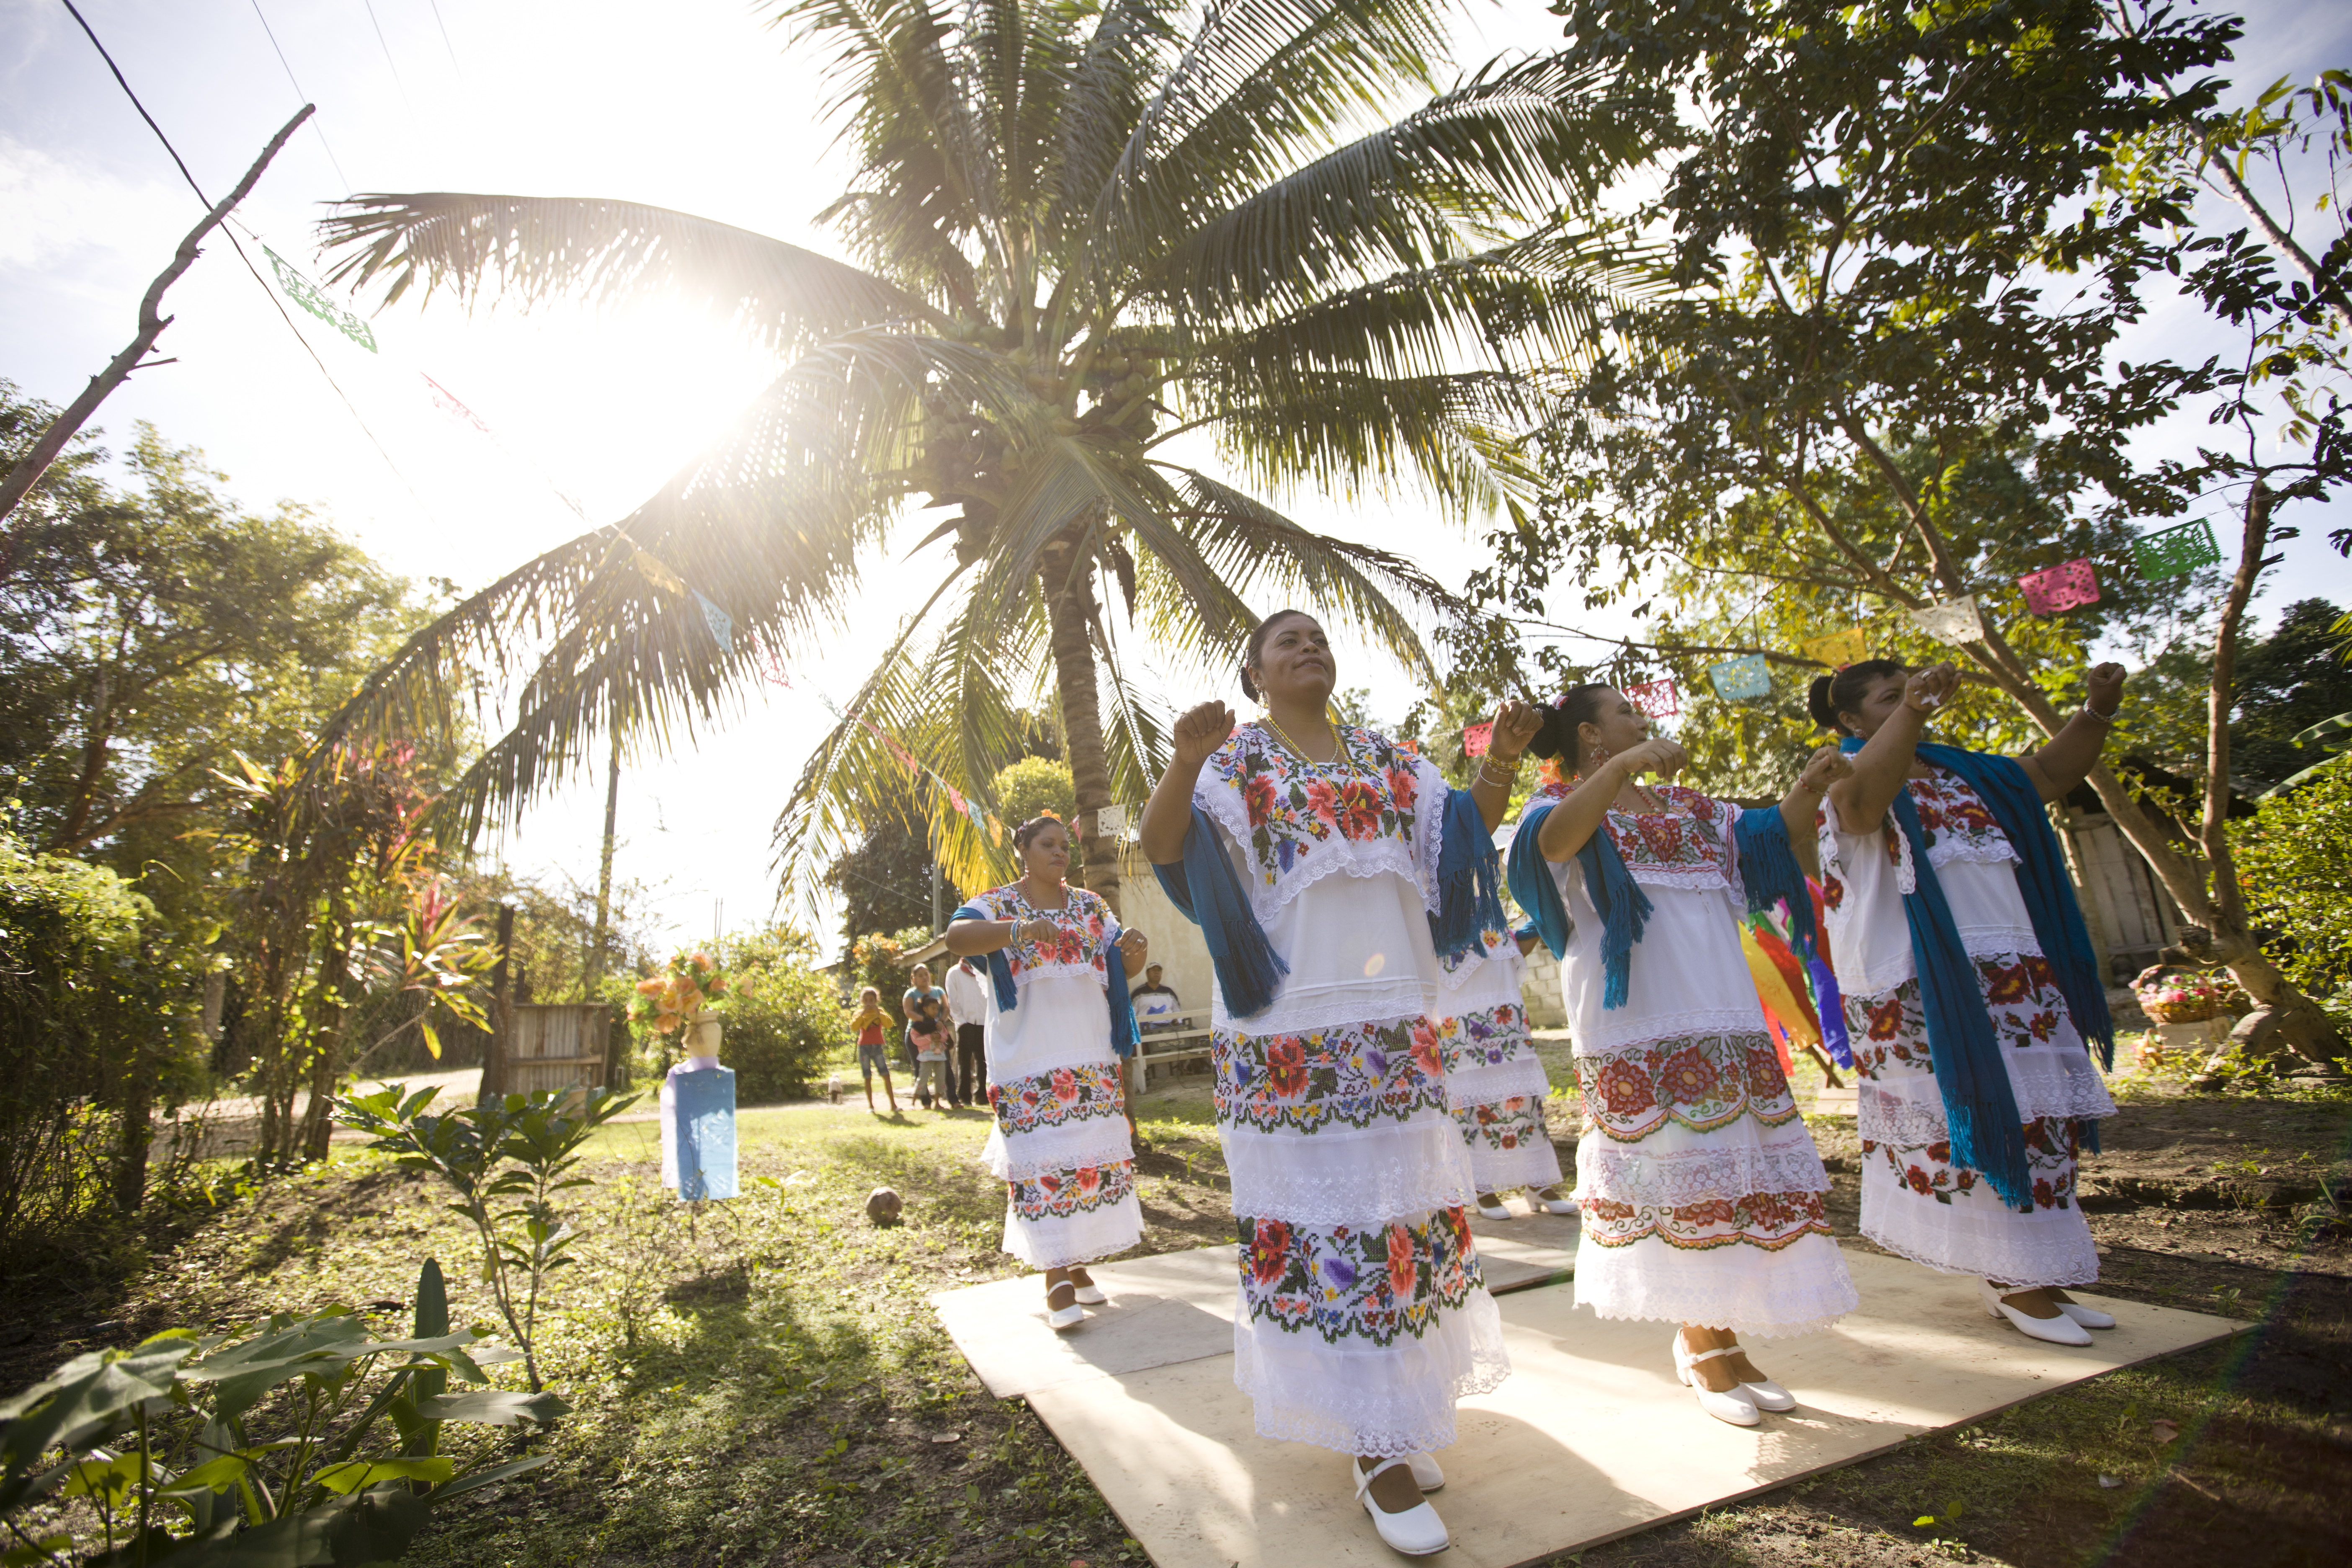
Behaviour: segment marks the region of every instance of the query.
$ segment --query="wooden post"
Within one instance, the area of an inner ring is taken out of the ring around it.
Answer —
[[[487,1044],[478,1104],[487,1104],[492,1097],[507,1093],[506,1055],[512,1014],[508,960],[513,934],[514,910],[510,905],[499,905],[497,929],[498,956],[491,976],[490,1035]]]

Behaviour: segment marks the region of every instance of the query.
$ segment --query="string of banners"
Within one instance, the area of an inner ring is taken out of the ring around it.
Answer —
[[[938,788],[957,814],[963,816],[992,846],[1002,846],[1005,832],[1004,824],[995,816],[983,810],[939,773],[919,762],[900,742],[861,714],[855,716],[855,721],[882,744],[890,756],[911,774],[926,780]],[[826,696],[819,695],[824,706],[838,720],[847,721],[853,718]]]
[[[265,244],[261,247],[285,297],[373,354],[381,351],[370,324],[346,308]],[[699,620],[723,655],[733,651],[734,618],[709,595],[689,585],[680,574],[628,537],[625,528],[620,532],[633,552],[632,563],[641,577],[660,590],[688,600],[698,612]],[[418,374],[435,407],[493,443],[510,457],[515,456],[488,424],[432,375],[420,370]],[[540,471],[540,476],[557,498],[584,522],[588,520],[581,502]],[[763,672],[772,682],[790,686],[772,650],[769,652]]]

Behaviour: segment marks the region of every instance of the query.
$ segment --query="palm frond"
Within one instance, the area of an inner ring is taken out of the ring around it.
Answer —
[[[1149,274],[1153,292],[1177,308],[1216,318],[1276,303],[1296,309],[1339,284],[1458,258],[1461,236],[1507,223],[1525,228],[1532,216],[1590,201],[1602,181],[1647,152],[1659,137],[1654,106],[1615,95],[1608,72],[1544,55],[1507,68],[1496,63],[1400,121],[1328,153],[1255,192],[1193,233]]]
[[[390,276],[383,303],[391,305],[421,281],[425,293],[444,288],[469,303],[496,292],[527,308],[553,296],[575,296],[603,308],[670,297],[707,309],[779,353],[795,353],[846,329],[886,321],[940,320],[922,300],[860,268],[751,231],[648,205],[595,199],[427,192],[404,195],[366,195],[348,199],[320,224],[322,248],[339,254],[327,280],[362,289],[381,274]]]

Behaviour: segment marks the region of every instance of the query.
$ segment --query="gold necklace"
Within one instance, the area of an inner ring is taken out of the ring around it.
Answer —
[[[1329,763],[1318,763],[1293,739],[1273,716],[1270,708],[1265,717],[1265,721],[1289,750],[1309,765],[1322,767],[1336,765],[1348,757],[1348,748],[1336,725],[1332,727],[1336,753]]]

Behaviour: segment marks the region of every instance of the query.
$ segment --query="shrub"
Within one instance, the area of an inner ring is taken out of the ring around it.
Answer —
[[[2255,816],[2231,825],[2235,856],[2252,922],[2270,936],[2266,945],[2290,978],[2308,994],[2322,997],[2352,984],[2352,756],[2322,765],[2305,783],[2289,792],[2263,799]]]
[[[802,1097],[826,1058],[848,1039],[847,1021],[834,981],[814,969],[814,948],[806,937],[785,927],[728,942],[724,962],[730,976],[730,993],[723,1007],[722,1062],[736,1072],[738,1101],[752,1105]]]
[[[1076,815],[1075,788],[1068,764],[1034,756],[1019,759],[1000,771],[993,783],[1002,818],[1009,828],[1047,811],[1067,823]]]

